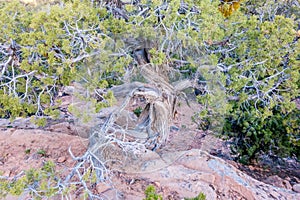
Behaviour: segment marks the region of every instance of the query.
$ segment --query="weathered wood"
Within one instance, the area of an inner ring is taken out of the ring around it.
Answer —
[[[142,146],[147,149],[154,150],[158,149],[166,143],[169,137],[170,130],[170,126],[175,115],[178,98],[182,90],[191,86],[191,82],[188,80],[179,81],[173,85],[168,83],[168,79],[163,76],[163,74],[158,73],[152,64],[146,64],[140,67],[141,74],[149,83],[143,83],[135,82],[114,87],[113,86],[112,90],[117,98],[123,100],[123,104],[110,113],[105,123],[92,132],[91,137],[90,151],[94,154],[105,160],[108,158],[112,160],[115,159],[109,149],[116,151],[116,148],[121,151],[126,149],[126,155],[128,155],[128,148],[134,151]],[[135,99],[145,99],[143,111],[137,120],[131,120],[132,111],[130,111],[131,106],[130,104]]]

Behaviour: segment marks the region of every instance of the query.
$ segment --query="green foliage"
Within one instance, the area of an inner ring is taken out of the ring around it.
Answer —
[[[108,85],[98,84],[106,81],[104,75],[115,73],[122,77],[123,67],[131,60],[118,56],[109,56],[111,52],[111,39],[100,35],[101,20],[108,16],[104,9],[100,9],[93,7],[89,1],[69,1],[62,4],[58,4],[33,7],[29,5],[26,6],[17,1],[12,2],[1,2],[0,5],[1,28],[0,41],[1,50],[0,55],[0,63],[3,63],[2,73],[0,81],[0,116],[13,119],[20,116],[25,117],[33,115],[41,116],[46,115],[55,118],[59,116],[59,112],[54,105],[55,99],[60,88],[65,85],[69,85],[72,81],[84,79],[90,85],[96,85],[102,87],[107,87]],[[89,66],[93,60],[99,62],[93,67]],[[85,77],[87,70],[91,76]],[[101,61],[95,58],[97,56],[101,57]],[[117,19],[109,19],[115,21],[119,23]],[[99,52],[96,51],[103,48],[103,51]],[[104,50],[106,44],[109,48]]]
[[[30,121],[39,127],[45,127],[47,123],[47,119],[42,117],[36,117],[32,116],[30,120]]]
[[[273,1],[265,0],[258,1],[256,0],[246,0],[248,1],[244,1],[244,5],[240,8],[247,14],[253,14],[259,16],[260,16],[260,18],[264,20],[268,20],[272,19],[277,15],[282,15],[289,18],[293,17],[300,16],[300,8],[298,5],[298,1],[296,0],[288,0],[290,1],[282,0]],[[267,8],[270,12],[264,12]]]
[[[193,198],[184,198],[184,200],[206,200],[206,195],[204,193],[200,192],[198,196]]]
[[[31,150],[32,149],[26,149],[25,152],[25,154],[30,154]]]
[[[235,109],[233,114],[228,118],[224,127],[224,132],[228,135],[235,138],[235,146],[232,147],[233,151],[240,156],[240,162],[246,163],[253,158],[255,158],[256,154],[260,152],[265,152],[274,155],[285,157],[291,155],[300,155],[299,147],[299,143],[296,142],[300,134],[299,123],[300,111],[296,110],[286,115],[282,115],[280,111],[274,109],[269,117],[266,118],[257,116],[255,112],[255,108],[252,108],[252,113],[244,110]],[[247,109],[251,110],[251,107]]]
[[[134,114],[138,117],[140,116],[143,110],[141,107],[136,108],[134,111],[133,109]]]
[[[248,1],[241,5],[241,9],[236,11],[230,15],[226,15],[227,19],[223,22],[216,19],[210,25],[223,28],[214,30],[218,32],[219,38],[207,39],[207,50],[212,66],[198,69],[202,76],[200,82],[205,84],[206,93],[198,97],[199,102],[205,106],[205,110],[201,111],[194,119],[201,126],[216,130],[215,127],[223,127],[223,134],[233,140],[233,152],[239,156],[240,161],[247,162],[255,157],[260,153],[270,154],[280,156],[290,156],[295,155],[299,156],[299,129],[297,123],[299,124],[299,111],[292,101],[299,96],[299,65],[299,45],[296,34],[297,26],[297,19],[292,15],[298,13],[297,9],[284,7],[281,1],[269,4],[263,1],[261,5],[278,6],[284,8],[281,12],[285,16],[274,13],[270,16],[264,16],[260,13],[254,14],[250,12],[257,5]],[[224,126],[217,122],[224,121]],[[213,125],[214,121],[218,123]]]
[[[44,157],[46,156],[46,151],[44,149],[40,149],[37,151],[37,155],[38,154]]]
[[[0,3],[0,45],[4,52],[0,51],[0,63],[7,63],[1,68],[0,89],[0,116],[7,118],[23,117],[35,115],[39,126],[45,125],[46,120],[40,120],[39,116],[47,115],[54,118],[60,115],[54,103],[61,88],[75,80],[85,86],[87,95],[81,97],[93,105],[92,112],[98,112],[101,108],[109,106],[114,102],[113,94],[104,89],[123,82],[122,77],[141,66],[134,51],[143,49],[148,52],[148,61],[163,71],[164,65],[176,70],[176,77],[192,78],[200,77],[198,81],[205,91],[197,98],[205,110],[192,119],[202,126],[221,133],[224,125],[223,133],[236,141],[233,148],[238,155],[245,160],[253,158],[258,152],[273,153],[288,156],[295,154],[299,157],[299,130],[296,126],[299,113],[292,101],[299,96],[300,47],[298,40],[299,8],[291,1],[258,1],[252,0],[246,1],[186,0],[184,7],[179,0],[163,1],[140,1],[135,4],[116,5],[122,12],[116,14],[109,5],[93,4],[89,1],[75,0],[49,6],[32,7],[22,5],[16,1]],[[71,105],[69,110],[82,116],[86,122],[90,117],[89,111],[83,112]],[[167,73],[170,77],[175,74]]]
[[[155,187],[153,185],[149,185],[145,190],[146,199],[145,197],[143,200],[161,200],[163,199],[161,195],[157,194],[156,191]]]
[[[88,189],[93,189],[98,181],[96,176],[96,172],[90,168],[85,169],[81,175],[80,173],[80,179],[68,180],[68,175],[66,179],[66,173],[62,174],[58,171],[57,171],[55,163],[51,161],[44,161],[42,167],[38,168],[32,168],[21,173],[14,177],[8,177],[0,176],[0,199],[5,199],[9,195],[15,196],[21,198],[25,196],[32,199],[52,199],[61,198],[63,199],[68,198],[76,193],[81,193],[76,197],[81,199],[85,197],[90,198],[92,192]],[[76,177],[73,173],[69,178]],[[100,197],[100,195],[92,195],[95,197]],[[83,183],[85,186],[84,190],[82,187]],[[44,154],[44,150],[39,151]]]
[[[31,169],[25,172],[25,175],[17,179],[10,180],[4,179],[0,179],[0,198],[5,198],[9,194],[15,196],[19,196],[26,191],[26,189],[30,188],[29,193],[32,198],[37,199],[41,199],[44,197],[48,198],[54,196],[59,193],[59,189],[57,186],[60,180],[58,178],[55,169],[55,164],[50,161],[46,161],[41,169]]]
[[[17,97],[12,96],[14,95],[2,94],[4,93],[1,94],[1,89],[0,92],[0,97],[1,95],[0,101],[0,116],[1,118],[5,118],[9,117],[13,118],[21,116],[22,117],[26,117],[27,115],[34,114],[36,110],[36,107],[37,106],[26,103],[21,103],[21,100]]]

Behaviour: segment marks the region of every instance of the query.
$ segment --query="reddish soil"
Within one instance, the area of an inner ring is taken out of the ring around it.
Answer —
[[[11,177],[15,176],[24,170],[41,167],[45,161],[51,160],[55,162],[57,166],[57,170],[64,174],[68,174],[70,169],[74,166],[75,162],[71,157],[68,150],[70,147],[75,156],[79,156],[84,154],[88,145],[87,132],[87,127],[83,125],[82,127],[78,126],[79,134],[74,124],[68,122],[64,122],[44,129],[23,129],[3,127],[0,131],[0,171],[2,171],[4,176]],[[198,106],[196,103],[192,103],[191,108],[184,104],[178,109],[178,115],[171,128],[171,132],[168,143],[161,149],[157,151],[157,155],[164,155],[169,153],[199,149],[219,157],[232,166],[246,173],[256,179],[263,182],[292,191],[292,185],[300,183],[299,163],[294,160],[287,160],[286,165],[278,165],[278,166],[255,164],[247,166],[234,162],[230,154],[229,147],[224,141],[215,137],[208,131],[206,132],[198,130],[196,125],[190,120],[194,112],[194,108]],[[112,178],[115,184],[112,186],[99,186],[98,191],[114,197],[119,195],[118,199],[142,199],[144,196],[144,191],[147,185],[152,184],[158,188],[158,192],[168,199],[180,199],[178,186],[162,186],[163,182],[157,182],[152,180],[146,176],[137,176],[119,172],[115,172]],[[229,190],[224,194],[221,190],[216,191],[217,199],[244,199],[239,193]],[[192,193],[181,192],[181,194],[192,195]],[[128,191],[121,194],[117,191]],[[226,194],[226,198],[221,196]],[[127,194],[126,198],[122,195]]]

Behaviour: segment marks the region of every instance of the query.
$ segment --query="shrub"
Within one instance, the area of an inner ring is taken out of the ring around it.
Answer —
[[[0,181],[0,197],[5,198],[9,194],[15,196],[19,196],[24,193],[28,193],[32,198],[36,199],[40,199],[52,197],[62,192],[63,188],[59,188],[59,181],[61,181],[55,169],[55,164],[50,161],[46,161],[41,169],[31,169],[25,172],[25,175],[12,180],[1,178]]]
[[[146,198],[142,200],[161,200],[163,199],[162,196],[157,194],[156,191],[155,187],[153,185],[149,185],[145,190],[145,192]]]
[[[207,52],[215,62],[213,67],[209,70],[202,70],[206,84],[207,91],[204,95],[199,97],[199,101],[207,104],[207,108],[211,109],[210,113],[221,114],[224,118],[225,125],[223,129],[223,133],[233,140],[233,150],[239,157],[241,161],[247,162],[253,158],[259,153],[271,154],[275,154],[279,156],[290,156],[295,155],[300,156],[299,151],[299,127],[295,124],[299,123],[299,110],[297,109],[293,100],[299,96],[299,62],[300,58],[297,31],[297,21],[290,12],[297,12],[290,10],[282,10],[282,16],[275,12],[272,16],[266,17],[262,12],[257,15],[248,12],[256,5],[248,2],[245,8],[241,7],[243,12],[237,11],[226,19],[222,26],[224,27],[221,42],[217,42],[207,45]],[[224,91],[223,103],[220,104],[220,96],[216,95],[220,89]]]
[[[55,102],[57,96],[62,87],[69,84],[73,81],[84,81],[89,86],[87,90],[90,91],[97,88],[104,88],[109,86],[108,82],[113,83],[110,79],[112,73],[122,76],[123,70],[122,66],[129,62],[126,57],[109,55],[111,48],[105,49],[105,45],[111,42],[111,38],[105,36],[101,30],[101,21],[109,15],[104,8],[97,9],[88,1],[75,1],[46,6],[33,7],[29,5],[25,6],[17,1],[0,3],[1,30],[0,39],[0,58],[1,68],[0,91],[1,98],[0,103],[0,116],[7,118],[24,117],[32,115],[40,116],[45,115],[52,116],[56,109]],[[105,100],[110,101],[110,96]]]
[[[206,200],[206,195],[204,193],[200,192],[198,196],[193,198],[184,198],[184,200]]]
[[[205,127],[212,127],[220,133],[225,122],[223,133],[228,136],[234,138],[238,155],[252,158],[256,153],[283,149],[284,155],[299,154],[299,132],[297,128],[291,128],[289,124],[296,124],[298,115],[293,100],[299,96],[299,41],[298,20],[299,8],[291,1],[233,1],[201,0],[193,1],[187,0],[182,3],[176,0],[166,1],[140,1],[135,4],[117,5],[106,4],[102,1],[84,1],[74,0],[48,6],[32,7],[23,5],[17,2],[0,3],[1,32],[0,37],[0,59],[1,65],[0,96],[0,116],[7,118],[23,117],[35,115],[42,126],[46,123],[37,116],[49,115],[53,117],[57,116],[55,101],[61,88],[75,80],[85,85],[87,94],[84,98],[93,103],[95,111],[112,104],[114,95],[106,92],[105,88],[122,83],[123,77],[148,62],[153,63],[166,79],[174,80],[182,78],[198,79],[204,90],[197,100],[207,107],[194,120],[205,121]],[[255,141],[249,142],[249,133],[243,124],[251,123],[252,128],[258,132]],[[93,92],[98,94],[96,99],[92,96]],[[138,52],[144,52],[142,59]],[[274,123],[282,124],[276,128]]]
[[[255,108],[252,108],[252,113],[238,109],[234,111],[236,113],[228,117],[224,128],[224,132],[231,137],[233,137],[234,146],[232,148],[233,152],[240,155],[239,161],[246,163],[250,160],[256,157],[259,153],[263,152],[267,154],[285,157],[292,155],[300,155],[299,146],[299,128],[299,117],[300,111],[296,110],[286,115],[282,115],[278,110],[272,110],[272,115],[264,119],[256,116],[255,112]]]

